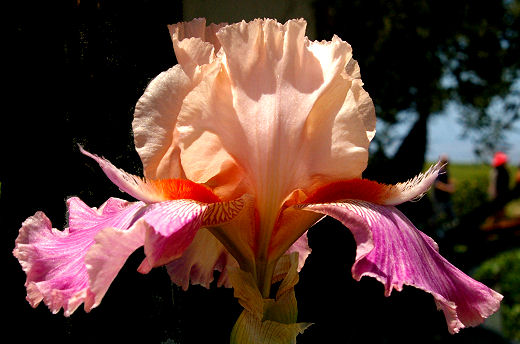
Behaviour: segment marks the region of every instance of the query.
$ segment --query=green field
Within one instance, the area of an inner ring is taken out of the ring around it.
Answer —
[[[463,215],[489,199],[488,192],[491,170],[491,166],[484,164],[470,164],[450,163],[448,170],[450,177],[455,185],[456,190],[453,196],[453,200],[455,212],[459,215]],[[506,216],[511,218],[520,217],[520,198],[509,203],[506,207]],[[509,166],[511,186],[513,188],[517,168],[513,166]]]

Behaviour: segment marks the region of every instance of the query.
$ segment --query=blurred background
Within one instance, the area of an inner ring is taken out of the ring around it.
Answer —
[[[155,269],[147,276],[135,272],[143,253],[135,252],[117,277],[100,306],[87,315],[81,308],[69,318],[51,314],[43,304],[33,310],[25,300],[25,275],[12,253],[20,224],[38,210],[44,211],[58,229],[66,225],[65,199],[77,195],[91,206],[99,206],[110,196],[124,197],[93,163],[78,152],[77,143],[131,173],[141,174],[142,166],[133,146],[131,127],[134,105],[152,78],[176,63],[166,24],[205,16],[209,22],[233,22],[261,17],[277,18],[279,22],[301,17],[307,19],[309,39],[330,40],[334,33],[352,45],[355,59],[359,62],[365,87],[374,101],[379,122],[365,177],[384,182],[405,181],[442,157],[448,162],[443,179],[422,200],[404,205],[400,208],[419,228],[439,242],[441,254],[462,270],[505,295],[501,310],[483,325],[450,336],[442,313],[436,310],[432,296],[410,287],[384,298],[382,284],[370,278],[354,281],[349,272],[355,256],[355,244],[350,232],[329,217],[310,230],[309,239],[313,251],[301,273],[296,291],[299,303],[299,320],[315,323],[298,338],[298,343],[336,342],[341,343],[520,343],[520,204],[519,197],[520,129],[520,4],[519,0],[490,1],[335,1],[331,0],[253,1],[205,0],[193,1],[74,1],[46,2],[14,1],[2,6],[7,28],[3,30],[3,73],[7,91],[1,123],[0,214],[5,259],[6,335],[14,343],[44,342],[63,343],[177,343],[226,342],[240,309],[230,290],[193,286],[186,292],[172,285],[164,269]]]

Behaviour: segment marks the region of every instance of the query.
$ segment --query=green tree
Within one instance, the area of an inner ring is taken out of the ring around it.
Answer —
[[[426,150],[428,117],[441,111],[450,100],[460,105],[462,122],[479,143],[476,148],[482,153],[504,143],[501,139],[502,130],[510,129],[519,116],[520,102],[520,89],[512,87],[520,75],[519,66],[520,1],[516,0],[485,2],[440,0],[436,1],[360,1],[323,0],[315,2],[318,38],[327,39],[336,34],[354,46],[354,58],[359,62],[366,88],[374,101],[378,117],[390,124],[405,121],[416,121],[390,162],[382,147],[387,139],[384,134],[376,136],[378,152],[372,166],[376,166],[380,163],[391,163],[392,168],[378,169],[395,175],[411,177],[422,169]],[[392,176],[379,176],[392,180]]]

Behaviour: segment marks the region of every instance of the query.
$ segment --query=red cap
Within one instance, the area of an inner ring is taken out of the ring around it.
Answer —
[[[493,167],[497,167],[506,163],[508,159],[507,155],[505,153],[501,152],[496,152],[493,158],[493,159],[492,163]]]

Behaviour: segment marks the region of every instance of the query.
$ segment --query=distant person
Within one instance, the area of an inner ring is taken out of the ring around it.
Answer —
[[[507,164],[508,158],[506,154],[502,152],[497,152],[494,156],[492,162],[493,169],[491,173],[490,191],[490,195],[493,200],[501,198],[509,191],[509,187],[510,179],[509,173],[507,169]]]
[[[455,220],[456,216],[453,210],[452,199],[452,195],[455,191],[455,187],[449,175],[448,167],[449,163],[448,155],[444,154],[440,156],[440,161],[443,165],[434,184],[434,188],[433,192],[435,208],[437,213],[437,220],[445,219],[447,222]]]
[[[498,201],[502,199],[506,196],[509,191],[510,176],[507,167],[508,156],[502,152],[495,152],[492,162],[492,167],[489,193],[493,201]],[[496,212],[494,217],[495,223],[502,219],[506,215],[503,207]]]
[[[517,170],[515,176],[515,185],[513,189],[515,194],[514,197],[520,197],[520,163],[517,167]]]

